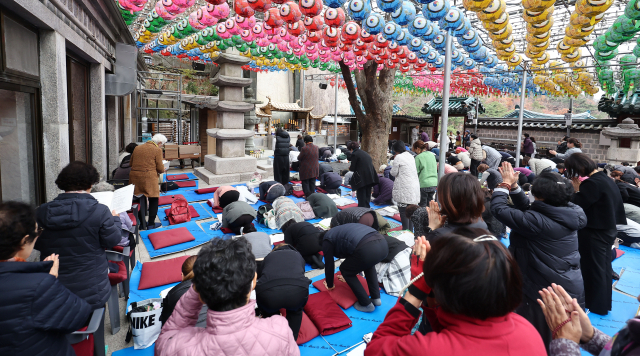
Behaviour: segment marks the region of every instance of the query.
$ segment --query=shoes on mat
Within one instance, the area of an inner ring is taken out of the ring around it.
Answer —
[[[371,301],[374,306],[381,306],[381,299],[379,298],[373,299],[372,297]]]
[[[154,224],[149,223],[147,226],[147,230],[150,230],[158,228],[162,226],[161,223],[152,223]]]
[[[612,278],[615,280],[619,280],[620,278],[619,274],[614,271],[613,270]]]
[[[370,303],[366,306],[362,306],[359,302],[357,302],[354,304],[354,308],[359,311],[369,313],[375,311],[375,306],[372,304],[374,303]]]

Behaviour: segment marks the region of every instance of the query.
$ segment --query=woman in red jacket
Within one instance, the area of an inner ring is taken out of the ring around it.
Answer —
[[[425,354],[442,356],[451,355],[495,356],[508,355],[542,356],[547,354],[540,335],[528,321],[513,312],[522,300],[522,278],[518,266],[504,246],[494,236],[482,235],[473,239],[450,233],[434,241],[432,248],[423,237],[418,238],[414,250],[423,265],[424,276],[415,283],[425,291],[431,286],[437,307],[423,307],[435,332],[410,334],[418,319],[423,301],[408,293],[390,310],[365,350],[365,356],[388,355],[410,355]]]

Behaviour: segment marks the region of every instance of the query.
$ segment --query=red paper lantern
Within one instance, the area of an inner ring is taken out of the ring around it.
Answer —
[[[311,31],[307,34],[307,38],[310,42],[314,43],[318,43],[323,39],[322,32],[320,31]]]
[[[271,0],[247,0],[248,5],[254,10],[260,12],[265,12],[272,7],[272,3]]]
[[[342,32],[341,30],[342,35],[346,40],[350,41],[354,41],[359,38],[359,35],[361,31],[360,27],[357,23],[353,21],[348,21],[342,28]]]
[[[288,33],[294,36],[300,36],[305,30],[305,28],[303,23],[301,20],[291,24],[287,24],[287,29]]]
[[[282,26],[284,22],[280,16],[279,8],[271,7],[265,14],[264,22],[272,28],[274,28]]]
[[[280,16],[285,22],[290,23],[294,23],[300,20],[302,16],[302,14],[297,4],[293,2],[289,1],[280,7]]]
[[[341,27],[345,22],[346,17],[343,8],[329,8],[325,10],[324,17],[324,23],[331,27]]]
[[[204,0],[207,2],[214,5],[219,5],[227,2],[225,1],[227,0]]]
[[[234,0],[234,10],[236,14],[246,18],[248,18],[254,15],[255,13],[254,9],[250,6],[247,0]]]
[[[308,31],[317,31],[321,30],[324,25],[324,20],[322,16],[317,16],[313,17],[305,17],[303,21],[304,24]]]
[[[302,14],[309,17],[313,17],[319,15],[321,12],[323,8],[323,1],[321,0],[300,0],[299,3]]]

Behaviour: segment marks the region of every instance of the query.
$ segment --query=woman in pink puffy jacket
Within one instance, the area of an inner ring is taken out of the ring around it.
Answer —
[[[164,325],[155,346],[155,355],[160,356],[170,355],[189,356],[219,355],[230,356],[276,355],[291,356],[300,354],[299,350],[287,321],[284,317],[278,315],[263,319],[255,317],[255,300],[250,299],[250,295],[256,284],[256,263],[249,244],[244,237],[228,240],[214,239],[202,248],[193,267],[194,276],[193,285],[180,299],[170,317]],[[205,302],[208,308],[206,329],[195,327],[201,307]]]

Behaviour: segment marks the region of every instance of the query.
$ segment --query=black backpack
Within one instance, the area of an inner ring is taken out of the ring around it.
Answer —
[[[261,205],[258,209],[257,214],[257,218],[256,216],[258,223],[265,225],[266,226],[267,226],[264,221],[264,215],[268,212],[272,210],[273,210],[273,208],[271,204],[264,204],[266,205]]]

